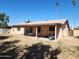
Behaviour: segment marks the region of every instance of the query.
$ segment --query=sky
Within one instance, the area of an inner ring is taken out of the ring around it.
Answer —
[[[29,19],[32,21],[42,21],[49,20],[62,19],[66,18],[70,21],[69,22],[70,27],[74,27],[79,26],[79,0],[78,1],[76,6],[74,7],[71,2],[71,0],[0,0],[0,13],[5,13],[9,16],[9,20],[10,20],[9,24],[12,25],[19,23],[22,23],[28,20]],[[57,2],[55,1],[59,1],[60,3],[59,7],[56,7],[55,3]]]

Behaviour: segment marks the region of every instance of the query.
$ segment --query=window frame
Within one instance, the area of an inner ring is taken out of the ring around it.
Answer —
[[[19,32],[21,28],[19,27],[17,27],[17,29]]]
[[[49,29],[49,31],[55,31],[55,26],[50,26]]]

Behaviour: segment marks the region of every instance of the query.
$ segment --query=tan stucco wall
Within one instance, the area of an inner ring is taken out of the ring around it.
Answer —
[[[67,24],[67,23],[64,24],[63,33],[64,38],[65,37],[69,36],[69,30]]]
[[[73,29],[70,29],[69,32],[69,36],[73,36],[74,34]]]
[[[61,25],[61,28],[59,30],[59,34],[58,39],[60,39],[64,38],[69,37],[69,29],[67,23],[63,24],[65,25]]]
[[[63,37],[62,33],[63,33],[61,24],[59,27],[58,25],[58,31],[59,29],[58,34],[58,39],[62,38]]]
[[[16,29],[18,28],[16,27],[12,27],[10,31],[10,34],[14,35],[19,34],[24,34],[24,28],[22,27],[21,26],[20,31]]]
[[[79,36],[79,30],[73,30],[74,34],[74,37]]]

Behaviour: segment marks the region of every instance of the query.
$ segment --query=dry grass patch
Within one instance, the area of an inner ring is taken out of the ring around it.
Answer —
[[[21,36],[17,35],[19,36],[12,36],[7,39],[3,40],[0,40],[0,55],[6,55],[6,54],[11,56],[11,58],[9,59],[79,59],[79,44],[78,46],[79,41],[65,40],[62,41],[62,40],[56,42],[54,41],[50,41],[40,40],[30,37]],[[73,41],[73,43],[77,42],[77,44],[73,44],[75,45],[71,44]],[[69,41],[70,41],[70,45],[69,42]]]

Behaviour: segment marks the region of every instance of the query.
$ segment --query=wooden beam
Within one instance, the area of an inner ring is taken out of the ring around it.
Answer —
[[[38,28],[36,26],[36,38],[37,40],[37,35],[38,33],[37,32]]]
[[[55,25],[55,39],[57,39],[57,25]]]

